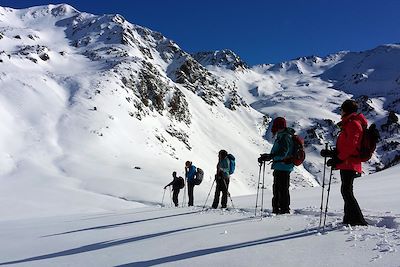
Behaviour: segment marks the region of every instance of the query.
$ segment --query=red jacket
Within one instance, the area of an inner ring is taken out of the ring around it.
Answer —
[[[338,158],[343,161],[335,166],[336,168],[342,170],[353,170],[361,174],[362,170],[361,161],[357,157],[360,148],[363,129],[367,127],[368,123],[366,119],[363,114],[352,113],[342,118],[341,125],[341,131],[339,134],[336,145],[337,150],[338,154]]]

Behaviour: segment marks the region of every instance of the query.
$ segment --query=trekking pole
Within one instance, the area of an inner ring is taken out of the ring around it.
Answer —
[[[184,196],[183,194],[183,196],[182,207],[186,206],[186,193],[187,183],[187,179],[185,179]]]
[[[162,198],[162,203],[161,205],[163,208],[164,204],[163,204],[166,190],[164,187],[163,197]]]
[[[234,205],[230,194],[228,190],[228,186],[225,180],[225,179],[222,178],[224,182],[225,187],[227,191],[227,194],[230,199],[232,206],[233,210],[234,209]]]
[[[172,207],[172,190],[170,185],[169,189],[170,189],[169,193],[170,191],[170,207]]]
[[[324,157],[324,167],[323,172],[322,189],[322,194],[321,199],[320,212],[319,229],[320,231],[322,221],[323,207],[324,194],[325,188],[325,183],[326,167],[327,157]],[[328,150],[328,143],[325,143],[325,150]]]
[[[258,199],[260,186],[261,172],[262,165],[266,163],[260,163],[259,166],[259,173],[257,187],[256,201],[255,208],[255,213],[254,217],[256,217],[257,210],[258,204]]]
[[[209,192],[205,201],[204,205],[203,206],[203,210],[204,210],[209,197],[213,187],[216,180],[214,179]]]
[[[263,175],[262,175],[263,177],[261,191],[262,189],[261,193],[262,191],[261,198],[261,208],[260,213],[261,219],[262,221],[262,216],[264,201],[264,193],[265,185],[264,187],[265,183],[265,165],[266,165],[264,162],[263,167]]]
[[[328,185],[327,194],[326,204],[325,211],[323,226],[323,232],[325,229],[325,227],[327,214],[329,199],[331,184],[331,182],[333,174],[333,166],[331,166],[330,176]]]

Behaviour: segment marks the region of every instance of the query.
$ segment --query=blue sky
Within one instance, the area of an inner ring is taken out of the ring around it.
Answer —
[[[130,22],[144,26],[161,33],[174,41],[187,52],[218,50],[228,48],[232,50],[250,65],[266,63],[276,63],[302,56],[315,55],[323,56],[343,50],[360,51],[372,48],[384,43],[400,43],[400,0],[375,0],[354,1],[348,0],[244,0],[204,0],[200,1],[188,0],[111,0],[84,1],[65,0],[50,3],[67,3],[79,10],[95,14],[118,13],[122,15]],[[0,0],[0,5],[17,8],[21,8],[36,5],[45,5],[51,2],[36,0]]]

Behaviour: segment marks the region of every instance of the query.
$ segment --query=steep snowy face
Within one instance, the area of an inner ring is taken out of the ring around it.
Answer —
[[[257,127],[262,115],[252,109],[239,94],[235,84],[211,73],[177,45],[157,32],[129,23],[121,15],[104,15],[100,16],[79,12],[66,5],[50,5],[20,10],[2,8],[0,26],[0,87],[0,110],[5,130],[0,133],[0,170],[4,193],[15,186],[14,181],[21,184],[15,194],[16,208],[26,211],[25,199],[47,210],[60,203],[69,195],[84,202],[84,205],[62,205],[67,210],[99,208],[109,209],[120,206],[141,205],[137,203],[157,203],[154,197],[167,182],[173,169],[183,176],[183,162],[190,160],[203,169],[208,177],[214,177],[217,151],[223,148],[233,153],[241,164],[231,185],[232,194],[249,194],[254,187],[256,175],[253,155],[265,151],[268,144],[264,143]],[[212,182],[210,178],[198,190],[199,196],[206,194]],[[57,200],[47,202],[45,196],[56,192],[60,196]],[[99,206],[95,203],[101,198],[112,199],[108,204]],[[127,204],[120,198],[131,200]],[[30,185],[29,192],[24,184]]]
[[[400,87],[400,45],[395,44],[383,45],[371,50],[356,53],[354,52],[348,53],[343,57],[339,63],[322,74],[321,78],[325,80],[330,80],[334,81],[335,87],[343,91],[351,93],[357,96],[364,95],[375,97],[394,95],[398,95],[398,90]],[[395,99],[391,99],[385,104],[391,105]]]
[[[202,52],[194,53],[193,56],[199,63],[206,67],[209,66],[215,66],[224,68],[232,70],[244,70],[249,68],[245,62],[241,60],[239,56],[232,51],[228,49],[213,51],[206,52]]]

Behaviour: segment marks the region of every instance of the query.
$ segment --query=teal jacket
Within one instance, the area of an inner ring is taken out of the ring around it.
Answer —
[[[295,164],[286,164],[280,160],[292,155],[294,146],[292,138],[292,135],[296,132],[291,128],[287,128],[277,133],[276,139],[272,148],[270,154],[273,155],[273,162],[271,168],[275,170],[285,171],[289,171],[289,172],[293,171],[294,165]]]
[[[230,162],[228,158],[229,157],[225,157],[225,158],[218,162],[217,169],[218,169],[218,173],[223,175],[223,177],[229,177],[230,163]]]

